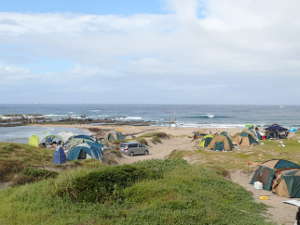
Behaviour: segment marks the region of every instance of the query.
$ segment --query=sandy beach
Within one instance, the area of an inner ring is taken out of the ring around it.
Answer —
[[[195,128],[187,127],[189,128],[183,127],[174,127],[152,126],[130,126],[124,125],[126,126],[110,125],[101,125],[79,124],[66,125],[60,124],[34,124],[31,126],[52,127],[61,127],[72,128],[87,129],[96,128],[106,130],[116,130],[121,132],[125,134],[138,134],[150,132],[165,132],[173,136],[179,136],[184,135],[189,136],[193,135],[193,132],[198,131],[202,133],[218,133],[224,131],[225,131],[232,135],[242,130],[242,128]]]

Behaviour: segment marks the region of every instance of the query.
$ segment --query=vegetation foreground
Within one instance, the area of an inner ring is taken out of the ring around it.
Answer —
[[[269,224],[263,216],[265,205],[255,203],[250,193],[246,191],[241,187],[231,182],[224,177],[222,172],[197,166],[188,165],[184,160],[149,160],[130,165],[118,166],[105,166],[100,164],[91,168],[79,168],[63,172],[56,178],[51,178],[35,183],[10,188],[0,191],[0,225],[90,225],[128,224],[132,225],[179,224],[185,225],[194,224]]]

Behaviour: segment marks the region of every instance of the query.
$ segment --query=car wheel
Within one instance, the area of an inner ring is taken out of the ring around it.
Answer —
[[[132,157],[134,156],[134,153],[132,152],[131,151],[129,155]]]
[[[145,155],[149,155],[149,151],[147,150],[145,150]]]

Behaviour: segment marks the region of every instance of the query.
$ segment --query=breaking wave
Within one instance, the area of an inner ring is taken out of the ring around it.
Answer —
[[[227,116],[220,116],[208,113],[208,114],[193,115],[184,117],[184,118],[197,119],[206,119],[221,118],[231,118]]]
[[[134,116],[125,116],[127,117],[122,117],[116,118],[117,120],[124,121],[141,121],[144,119],[142,117]]]

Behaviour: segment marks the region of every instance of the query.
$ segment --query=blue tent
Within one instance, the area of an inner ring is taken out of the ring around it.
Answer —
[[[96,140],[92,137],[88,135],[77,135],[75,136],[70,137],[70,139],[74,138],[83,139],[94,141]]]
[[[56,164],[62,164],[66,162],[66,156],[62,147],[60,147],[54,152],[53,159],[53,163]]]
[[[267,138],[277,138],[282,139],[287,138],[288,134],[289,134],[288,129],[281,126],[277,124],[274,124],[270,126],[265,129],[266,134]]]
[[[85,143],[90,143],[92,142],[93,143],[97,141],[92,137],[87,135],[75,135],[77,136],[73,136],[68,139],[67,142],[64,143],[64,148],[67,150],[69,150],[78,145]]]
[[[102,145],[96,142],[85,142],[87,143],[80,144],[73,147],[68,151],[67,156],[67,160],[74,160],[90,158],[98,159],[98,160],[102,159],[103,156],[102,151]]]

